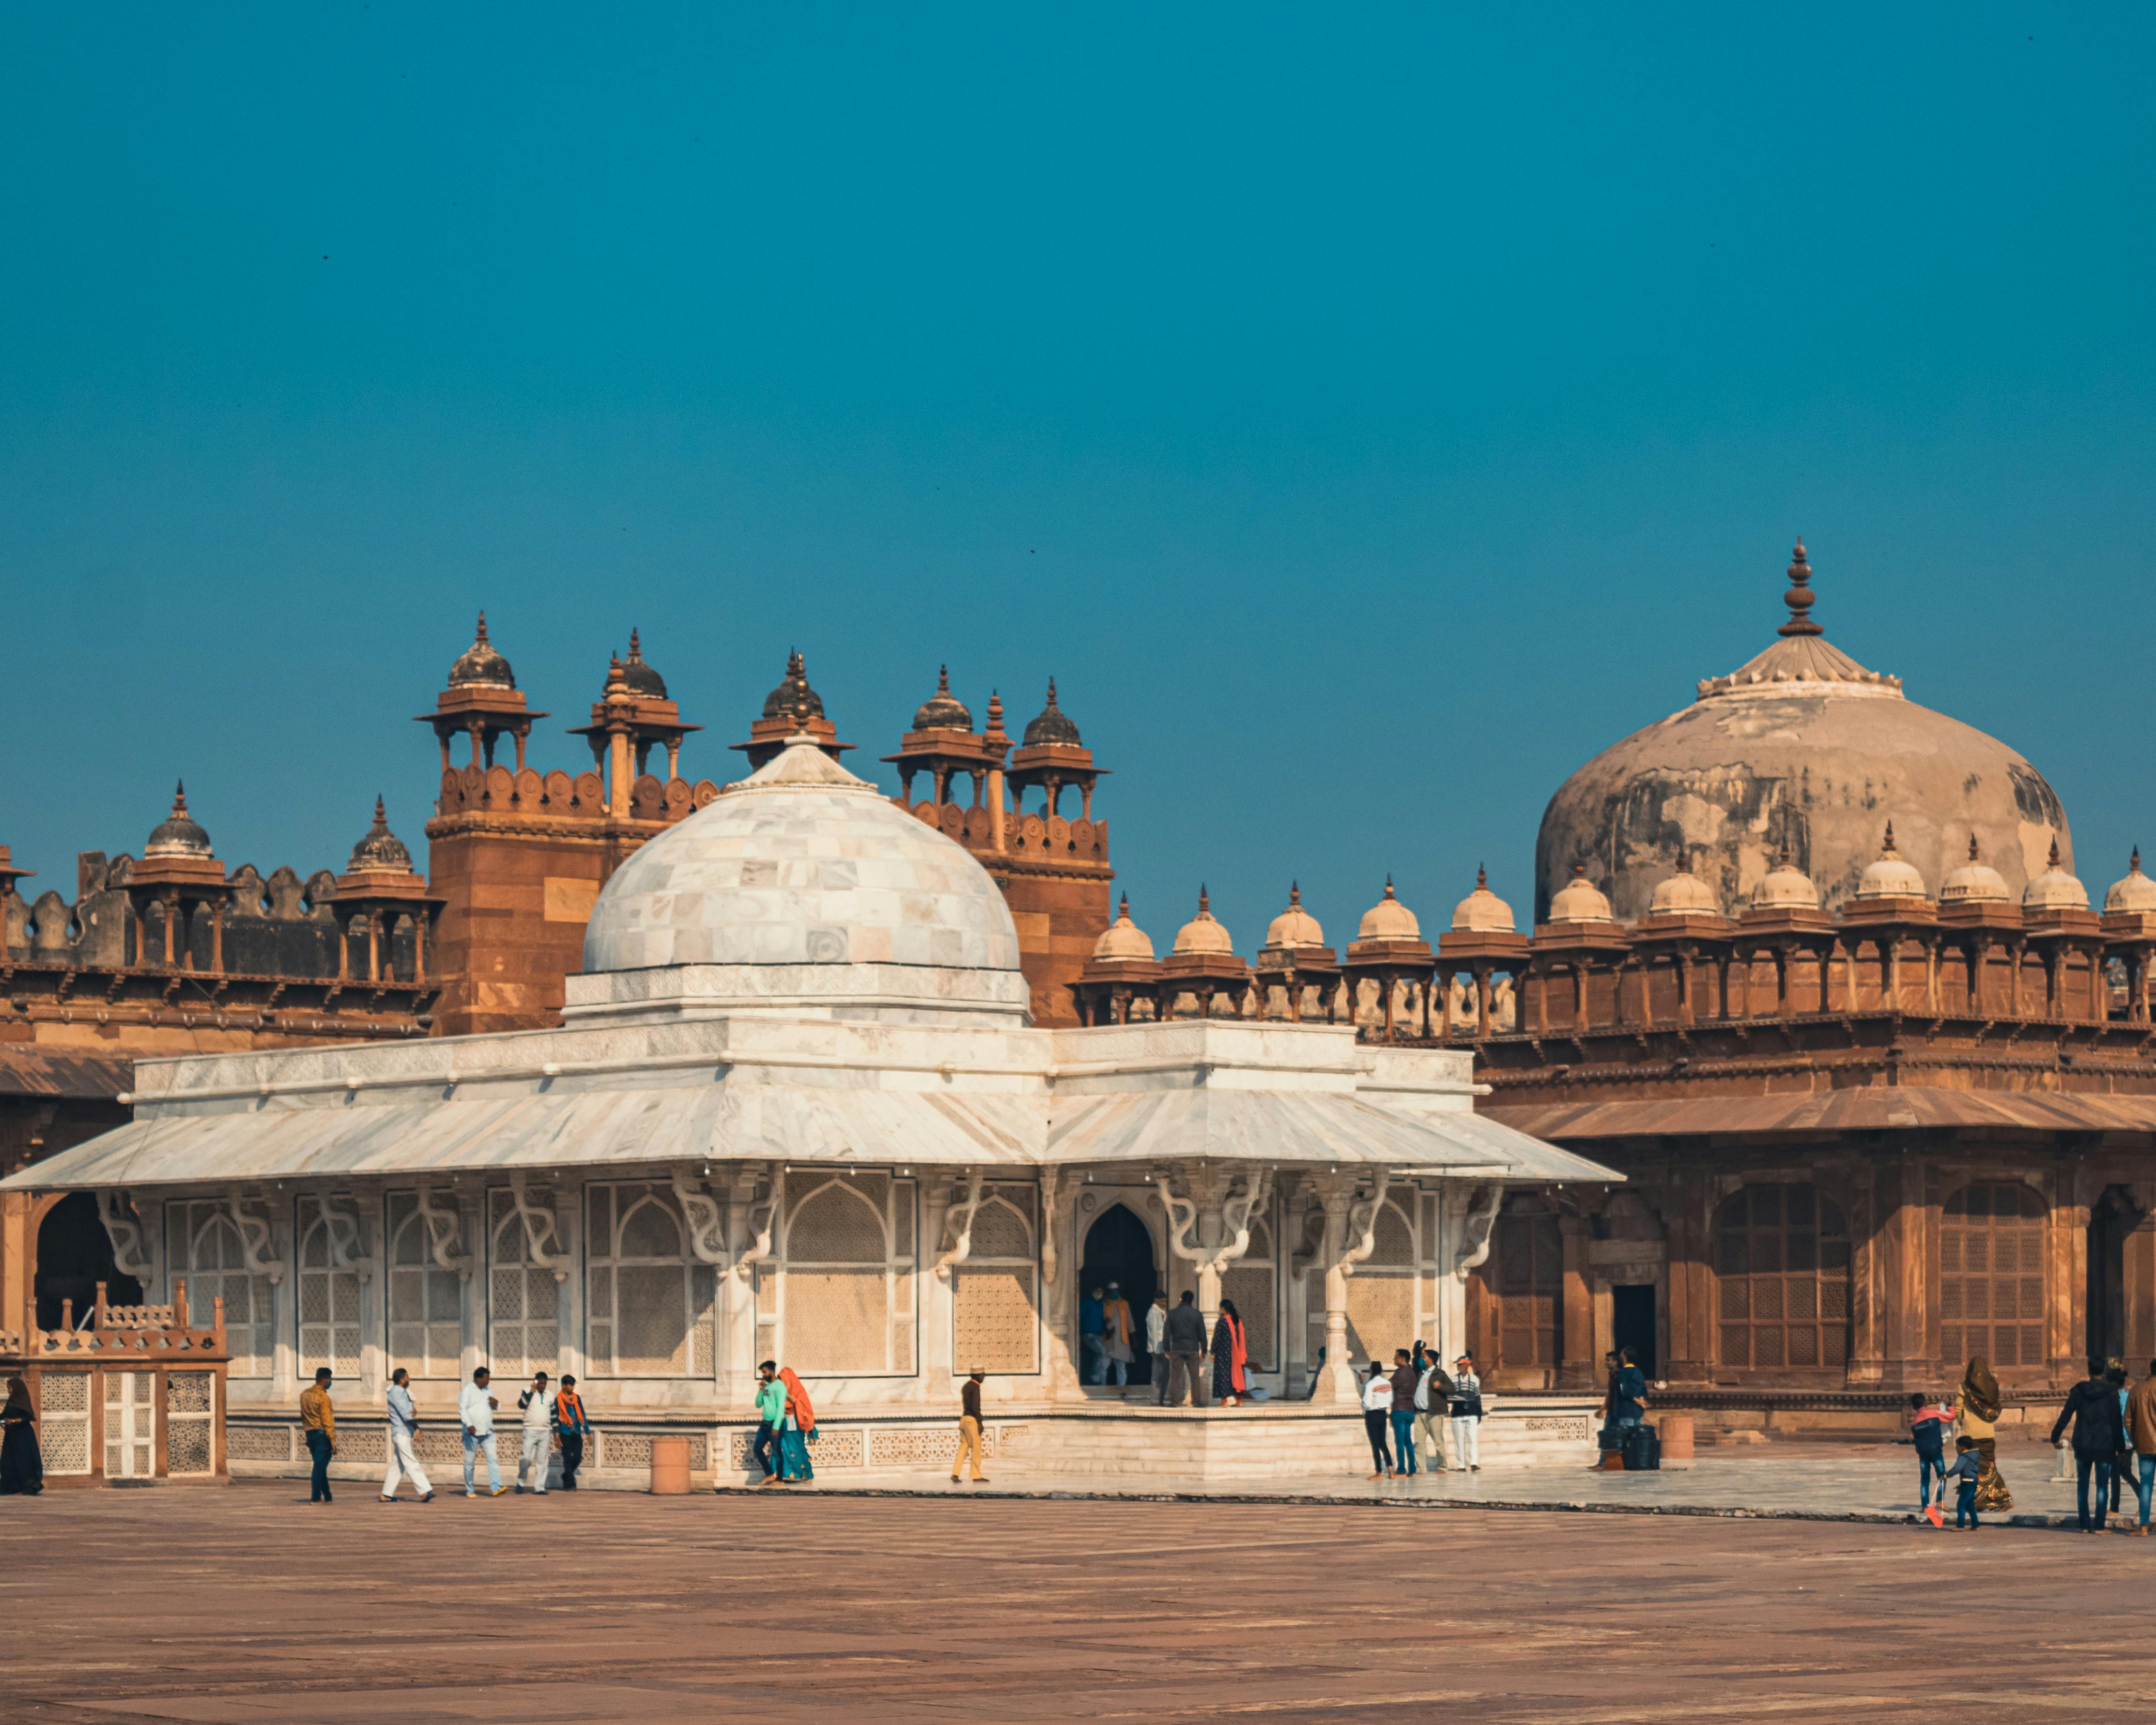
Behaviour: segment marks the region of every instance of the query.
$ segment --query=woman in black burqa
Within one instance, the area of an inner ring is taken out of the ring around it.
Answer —
[[[34,1429],[35,1415],[25,1380],[18,1375],[8,1379],[8,1393],[4,1407],[0,1407],[0,1495],[36,1495],[42,1491],[42,1458]]]

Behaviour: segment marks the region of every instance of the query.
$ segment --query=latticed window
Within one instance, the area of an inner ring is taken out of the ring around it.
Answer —
[[[527,1377],[540,1370],[557,1371],[559,1350],[559,1282],[554,1271],[535,1261],[530,1224],[516,1207],[515,1193],[507,1189],[492,1189],[488,1194],[489,1241],[488,1363],[492,1371],[506,1378]],[[551,1212],[551,1196],[527,1195],[526,1204]],[[541,1243],[551,1248],[553,1243],[542,1222]]]
[[[1523,1210],[1502,1215],[1496,1219],[1491,1254],[1496,1310],[1491,1328],[1499,1339],[1500,1365],[1508,1368],[1554,1368],[1559,1363],[1561,1343],[1563,1240],[1557,1218],[1548,1213]]]
[[[1348,1358],[1358,1364],[1375,1357],[1389,1361],[1395,1348],[1411,1346],[1416,1333],[1416,1243],[1412,1222],[1398,1204],[1389,1199],[1379,1205],[1373,1224],[1373,1250],[1346,1281]],[[1323,1342],[1325,1308],[1324,1277],[1321,1269],[1312,1274],[1312,1358]]]
[[[1721,1363],[1738,1369],[1838,1368],[1846,1365],[1851,1250],[1844,1213],[1835,1203],[1810,1184],[1758,1183],[1748,1186],[1726,1199],[1716,1216]]]
[[[38,1388],[36,1434],[42,1452],[44,1471],[54,1474],[86,1475],[93,1471],[90,1443],[90,1373],[85,1372],[46,1371],[41,1374]]]
[[[228,1373],[234,1378],[268,1378],[273,1370],[275,1339],[272,1285],[268,1276],[248,1272],[243,1240],[227,1204],[219,1200],[191,1200],[167,1205],[168,1259],[187,1281],[190,1324],[207,1328],[213,1321],[215,1301],[222,1297],[230,1359]]]
[[[456,1271],[442,1269],[434,1256],[434,1237],[415,1193],[393,1193],[388,1196],[387,1214],[388,1370],[403,1366],[415,1378],[459,1377],[462,1345],[461,1279]],[[463,1250],[460,1214],[456,1246]],[[448,1213],[457,1214],[452,1203]]]
[[[962,1373],[978,1364],[993,1373],[1030,1373],[1039,1370],[1036,1248],[1034,1234],[1037,1189],[1030,1184],[988,1185],[973,1220],[969,1255],[954,1271],[954,1365]]]
[[[860,1172],[804,1187],[789,1196],[783,1273],[776,1290],[785,1358],[802,1373],[910,1374],[915,1370],[911,1245],[914,1183]]]
[[[668,1186],[654,1183],[631,1183],[588,1188],[588,1348],[592,1372],[606,1376],[706,1376],[713,1370],[715,1279],[710,1266],[691,1262],[680,1203]]]
[[[172,1476],[208,1473],[213,1471],[215,1383],[213,1372],[172,1370],[167,1375],[167,1472]]]
[[[1951,1363],[1983,1354],[1994,1367],[2037,1366],[2046,1363],[2044,1330],[2044,1206],[2038,1194],[2023,1183],[1997,1183],[1968,1185],[1948,1198],[1941,1218],[1939,1306],[1943,1355]]]
[[[1231,1262],[1222,1276],[1222,1294],[1233,1301],[1244,1325],[1250,1370],[1272,1370],[1277,1367],[1277,1271],[1271,1228],[1263,1219],[1252,1219],[1249,1243],[1244,1256]]]
[[[352,1224],[326,1209],[320,1199],[305,1195],[297,1200],[295,1222],[298,1242],[296,1368],[300,1379],[310,1380],[317,1367],[327,1366],[343,1377],[355,1376],[360,1369],[361,1286],[357,1270],[337,1267],[336,1243],[331,1230],[341,1226],[348,1230],[344,1252],[348,1258],[357,1253],[359,1241],[350,1233]]]

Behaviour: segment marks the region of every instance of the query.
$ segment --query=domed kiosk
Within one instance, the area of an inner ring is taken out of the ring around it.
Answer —
[[[1692,704],[1609,747],[1573,773],[1548,803],[1537,841],[1537,922],[1543,922],[1580,862],[1626,922],[1649,912],[1656,887],[1687,866],[1724,905],[1747,903],[1787,845],[1794,867],[1818,884],[1822,907],[1832,911],[1854,894],[1891,814],[1902,856],[1925,880],[1943,880],[1974,837],[2015,898],[2044,870],[2054,843],[2071,869],[2071,841],[2059,798],[2041,773],[2014,749],[1967,724],[1907,700],[1898,679],[1871,671],[1828,642],[1812,616],[1811,570],[1799,541],[1789,570],[1789,616],[1772,645],[1734,672],[1701,681]]]
[[[172,1242],[142,1277],[302,1344],[249,1346],[261,1374],[232,1378],[234,1473],[289,1471],[299,1368],[326,1346],[359,1408],[377,1407],[390,1369],[408,1369],[424,1419],[439,1422],[476,1362],[510,1384],[536,1369],[575,1373],[599,1431],[594,1482],[642,1485],[655,1437],[686,1436],[694,1469],[714,1481],[747,1475],[757,1361],[784,1359],[810,1383],[820,1414],[816,1468],[942,1475],[946,1412],[969,1368],[988,1373],[988,1444],[998,1466],[1078,1476],[1116,1470],[1158,1441],[1141,1414],[1081,1404],[1109,1393],[1080,1382],[1077,1271],[1114,1240],[1211,1319],[1230,1295],[1245,1315],[1250,1377],[1273,1406],[1179,1433],[1173,1466],[1222,1479],[1305,1471],[1314,1452],[1352,1464],[1363,1430],[1348,1361],[1407,1337],[1461,1337],[1468,1275],[1506,1192],[1614,1178],[1608,1169],[1476,1116],[1471,1055],[1440,1047],[1362,1045],[1354,1026],[1190,1014],[1066,1029],[1034,1025],[1014,922],[995,880],[968,850],[845,769],[803,697],[762,767],[636,849],[598,892],[559,1029],[138,1063],[134,1122],[39,1165],[39,1189],[92,1189],[131,1239]],[[1163,961],[1126,915],[1096,942],[1093,968],[1108,992],[1163,971],[1194,995],[1240,959],[1204,903]],[[1486,1461],[1587,1457],[1584,1402],[1552,1426],[1501,1409],[1483,1440]],[[386,824],[362,850],[389,857]]]

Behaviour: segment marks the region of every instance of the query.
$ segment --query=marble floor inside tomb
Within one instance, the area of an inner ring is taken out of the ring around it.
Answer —
[[[363,1486],[316,1511],[298,1481],[64,1493],[0,1502],[0,1717],[27,1725],[281,1722],[973,1721],[1443,1718],[1618,1725],[1677,1720],[1912,1720],[1967,1713],[1994,1724],[2133,1717],[2156,1703],[2156,1651],[2147,1624],[2156,1540],[2088,1538],[2011,1526],[1962,1537],[1902,1526],[1324,1502],[1137,1502],[591,1493],[384,1507]]]

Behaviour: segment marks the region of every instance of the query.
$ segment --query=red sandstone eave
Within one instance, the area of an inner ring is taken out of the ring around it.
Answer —
[[[1655,1137],[1820,1134],[1933,1128],[2008,1130],[2024,1132],[2100,1132],[2146,1134],[2156,1132],[2156,1096],[2080,1096],[2029,1092],[1976,1092],[1925,1086],[1874,1085],[1820,1093],[1691,1100],[1648,1100],[1531,1105],[1478,1106],[1477,1112],[1531,1136],[1556,1142]]]
[[[0,1095],[74,1099],[114,1100],[133,1087],[133,1059],[121,1055],[83,1051],[61,1051],[0,1046]]]

